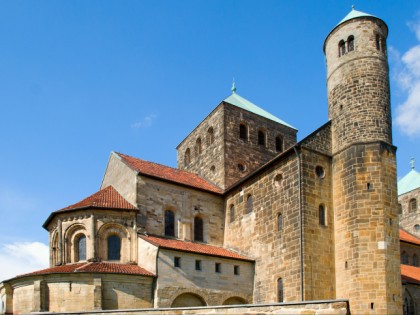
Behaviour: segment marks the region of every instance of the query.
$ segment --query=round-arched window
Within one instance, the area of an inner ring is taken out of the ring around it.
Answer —
[[[121,249],[121,239],[116,235],[112,235],[107,238],[108,251],[108,260],[120,260],[121,253],[120,255]]]

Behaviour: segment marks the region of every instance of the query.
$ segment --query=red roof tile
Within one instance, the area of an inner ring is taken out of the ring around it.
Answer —
[[[211,245],[197,243],[185,241],[154,236],[150,236],[140,235],[141,238],[150,243],[154,245],[162,248],[181,251],[221,257],[241,260],[254,261],[251,259],[224,248]]]
[[[199,176],[199,175],[182,170],[173,168],[159,164],[143,160],[119,153],[116,153],[125,163],[141,174],[161,179],[168,181],[211,192],[221,194],[222,190],[218,187]]]
[[[420,239],[413,235],[409,234],[409,233],[402,229],[400,229],[399,232],[400,241],[402,241],[414,244],[420,245]]]
[[[420,267],[418,267],[407,265],[401,264],[401,273],[402,281],[407,281],[405,282],[420,284]]]
[[[86,262],[84,263],[79,263],[53,267],[17,276],[16,278],[38,275],[42,275],[60,273],[104,273],[127,274],[134,275],[155,276],[151,273],[137,265],[131,265],[114,263],[100,262]]]
[[[63,211],[72,210],[90,207],[105,208],[125,209],[132,210],[138,210],[134,206],[125,200],[111,185],[101,190],[86,198],[79,202],[57,211]]]

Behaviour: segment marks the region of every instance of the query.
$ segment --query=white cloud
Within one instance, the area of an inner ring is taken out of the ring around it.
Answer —
[[[396,125],[406,134],[410,136],[420,136],[420,44],[417,44],[402,55],[396,50],[392,48],[390,50],[390,59],[394,61],[395,71],[396,69],[393,79],[395,79],[401,88],[406,94],[406,99],[403,103],[398,105],[396,109]],[[416,34],[416,38],[420,41],[420,21],[409,23],[410,29]]]
[[[131,128],[135,129],[146,128],[151,126],[153,122],[157,117],[157,115],[152,113],[145,117],[141,120],[136,122],[131,125]]]
[[[9,279],[22,274],[43,269],[48,268],[49,264],[49,250],[47,245],[39,242],[14,242],[16,243],[2,244],[0,248],[0,281]]]

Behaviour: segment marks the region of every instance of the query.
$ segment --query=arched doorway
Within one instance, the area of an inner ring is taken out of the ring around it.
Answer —
[[[196,294],[190,293],[184,293],[176,297],[172,303],[171,307],[185,307],[202,306],[206,306],[206,304],[203,298]]]

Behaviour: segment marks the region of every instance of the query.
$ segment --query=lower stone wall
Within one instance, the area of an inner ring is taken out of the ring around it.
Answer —
[[[261,315],[266,314],[303,315],[315,315],[319,314],[326,315],[349,315],[350,312],[348,300],[330,300],[326,301],[314,301],[290,303],[248,305],[201,307],[177,308],[144,309],[130,310],[106,311],[97,311],[70,313],[61,313],[59,314],[86,315],[175,315],[208,314],[257,314]],[[30,313],[33,314],[44,315],[53,314],[53,313],[40,312],[38,313]]]

